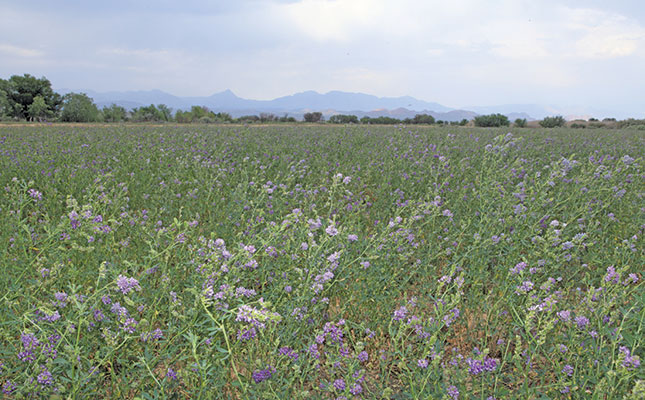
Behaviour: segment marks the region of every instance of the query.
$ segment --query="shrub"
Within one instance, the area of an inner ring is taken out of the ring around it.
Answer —
[[[560,127],[564,126],[566,121],[565,121],[564,117],[560,116],[554,116],[552,117],[546,117],[541,121],[539,122],[542,127],[547,128],[551,128]]]
[[[509,126],[510,124],[508,118],[504,115],[498,113],[496,114],[484,115],[476,117],[474,121],[475,126],[482,127],[494,127]]]

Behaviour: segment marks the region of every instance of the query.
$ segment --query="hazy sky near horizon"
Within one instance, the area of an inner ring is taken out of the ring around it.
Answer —
[[[88,89],[99,91],[160,89],[179,96],[203,96],[229,89],[244,98],[269,99],[307,90],[363,92],[380,96],[408,95],[453,107],[523,103],[575,105],[645,114],[645,4],[640,0],[611,1],[597,0],[450,0],[399,0],[395,1],[341,0],[130,1],[38,0],[0,1],[0,77],[26,73],[49,78],[55,88]]]

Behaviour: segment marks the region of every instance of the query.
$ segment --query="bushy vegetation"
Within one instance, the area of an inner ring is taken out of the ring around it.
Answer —
[[[508,119],[505,115],[499,114],[490,114],[488,115],[483,115],[475,117],[474,122],[475,126],[480,127],[502,127],[511,125]]]
[[[545,128],[551,128],[562,127],[565,125],[566,121],[563,116],[555,116],[551,117],[546,117],[542,120],[539,122],[540,126],[541,126]]]
[[[499,129],[362,126],[110,126],[0,126],[0,185],[0,238],[3,270],[0,279],[0,388],[3,398],[189,399],[234,398],[560,399],[637,399],[644,391],[645,290],[642,282],[645,225],[642,134],[638,131],[564,130],[508,133]]]
[[[523,128],[527,126],[527,120],[524,118],[516,118],[514,122],[514,126],[519,128]]]

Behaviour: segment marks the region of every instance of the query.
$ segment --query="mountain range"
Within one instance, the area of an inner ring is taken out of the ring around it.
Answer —
[[[204,97],[179,97],[160,90],[98,92],[90,90],[73,91],[85,93],[92,98],[99,108],[113,104],[120,105],[127,109],[154,104],[164,104],[175,110],[187,110],[195,105],[204,106],[215,112],[228,112],[234,117],[245,115],[256,115],[260,113],[271,113],[281,116],[286,114],[300,119],[305,112],[320,111],[327,117],[336,114],[351,114],[363,117],[389,116],[401,119],[412,117],[417,114],[430,114],[438,120],[451,121],[469,120],[480,114],[502,113],[512,121],[517,118],[532,120],[554,115],[564,115],[567,119],[584,118],[597,114],[597,110],[590,111],[582,109],[564,109],[559,107],[530,104],[516,104],[493,106],[475,106],[458,109],[447,107],[438,103],[421,100],[410,96],[392,97],[378,97],[370,94],[333,91],[323,94],[313,91],[302,92],[269,100],[255,100],[238,97],[230,89]],[[58,89],[59,93],[64,94],[72,91],[68,89]]]

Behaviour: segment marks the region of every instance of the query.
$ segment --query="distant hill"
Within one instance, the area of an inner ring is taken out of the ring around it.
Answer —
[[[333,91],[323,94],[313,91],[306,91],[270,100],[253,100],[239,97],[229,90],[204,97],[178,97],[160,90],[112,92],[98,92],[91,90],[74,90],[74,92],[83,92],[92,98],[99,108],[113,104],[121,105],[127,109],[154,104],[164,104],[175,110],[188,110],[193,105],[204,106],[216,112],[227,112],[236,117],[266,112],[281,116],[287,114],[300,119],[306,112],[321,111],[327,117],[336,114],[352,114],[361,117],[366,115],[371,117],[388,116],[401,119],[411,118],[420,113],[430,114],[438,120],[451,121],[460,121],[465,118],[469,120],[478,115],[496,113],[504,114],[512,121],[518,118],[524,118],[528,120],[541,119],[547,116],[556,115],[570,116],[591,115],[589,111],[576,108],[565,110],[557,107],[528,104],[516,104],[493,106],[474,106],[461,109],[453,109],[434,102],[429,102],[409,96],[393,97],[377,97],[370,94]],[[57,89],[59,93],[64,94],[72,91],[68,89]]]

